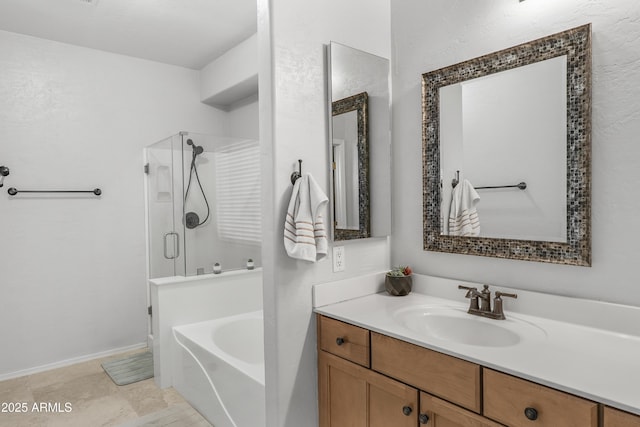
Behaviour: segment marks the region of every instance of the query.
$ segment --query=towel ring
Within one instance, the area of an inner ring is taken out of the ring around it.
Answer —
[[[302,177],[301,170],[302,159],[298,159],[299,166],[299,170],[292,173],[290,178],[291,180],[292,185],[300,178]]]

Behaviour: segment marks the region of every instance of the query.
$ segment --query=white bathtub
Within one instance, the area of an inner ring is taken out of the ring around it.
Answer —
[[[174,388],[215,427],[265,427],[264,355],[263,340],[263,315],[261,310],[208,321],[173,327],[174,347],[172,375]]]

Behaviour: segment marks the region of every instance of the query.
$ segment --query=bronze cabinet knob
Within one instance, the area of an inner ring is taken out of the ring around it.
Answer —
[[[525,416],[530,420],[536,420],[538,417],[538,413],[536,409],[531,407],[527,407],[524,411]]]
[[[422,424],[427,424],[429,421],[429,416],[426,414],[419,414],[418,419],[421,425]]]

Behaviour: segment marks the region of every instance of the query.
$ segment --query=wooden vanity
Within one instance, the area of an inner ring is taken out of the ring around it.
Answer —
[[[318,314],[318,370],[320,427],[404,427],[424,425],[439,427],[460,427],[539,426],[562,427],[640,427],[640,416],[618,410],[590,400],[490,369],[483,366]]]

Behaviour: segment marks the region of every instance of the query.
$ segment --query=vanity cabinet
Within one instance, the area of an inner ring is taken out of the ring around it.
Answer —
[[[463,360],[372,331],[318,315],[319,407],[320,427],[404,427],[424,425],[438,427],[498,427],[502,426],[591,427],[640,427],[640,417],[607,407],[603,411],[598,403],[506,374]]]
[[[632,414],[605,406],[603,412],[603,427],[640,427],[640,416]]]

